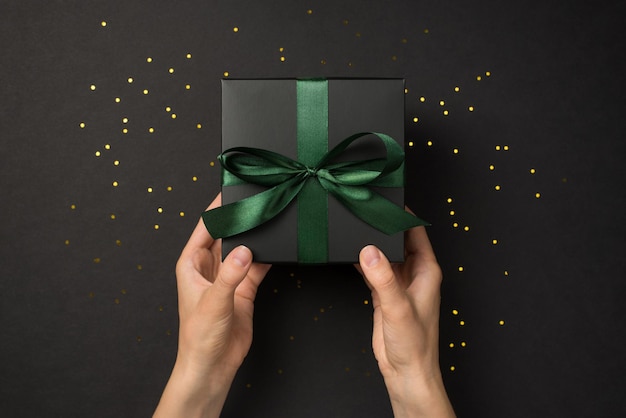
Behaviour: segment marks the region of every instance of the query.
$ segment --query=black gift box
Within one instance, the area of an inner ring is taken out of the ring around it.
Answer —
[[[222,84],[222,150],[234,147],[254,147],[276,152],[297,160],[297,79],[261,79],[249,80],[223,79]],[[403,149],[404,137],[404,79],[328,79],[328,150],[349,136],[362,132],[378,132],[391,136]],[[332,196],[328,194],[328,263],[357,263],[360,249],[369,244],[373,244],[380,248],[392,262],[402,262],[404,257],[404,245],[403,232],[387,235],[356,217]],[[269,263],[298,263],[298,212],[296,199],[286,209],[273,219],[247,232],[223,239],[223,257],[240,244],[248,246],[253,252],[255,261]],[[358,146],[349,147],[342,159],[375,158],[384,155],[384,148],[373,138],[368,138]],[[264,187],[251,184],[222,186],[222,204],[234,202],[263,191]],[[404,189],[400,187],[373,187],[372,189],[400,207],[404,207]]]

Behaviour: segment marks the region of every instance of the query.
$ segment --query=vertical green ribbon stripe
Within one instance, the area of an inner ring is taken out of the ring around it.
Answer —
[[[320,79],[297,80],[297,160],[309,167],[317,167],[327,152],[328,148],[328,81]],[[298,211],[297,234],[298,262],[303,263],[326,263],[328,259],[328,198],[327,191],[323,189],[316,176],[312,173],[306,181],[298,196]]]

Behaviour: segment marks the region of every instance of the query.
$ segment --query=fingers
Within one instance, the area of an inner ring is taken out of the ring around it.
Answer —
[[[385,313],[393,311],[397,307],[403,307],[407,302],[406,296],[397,279],[388,260],[382,252],[372,244],[362,249],[359,258],[360,267],[366,280],[376,294]]]
[[[246,246],[239,246],[232,250],[224,260],[213,284],[210,289],[211,297],[211,309],[220,312],[231,312],[233,308],[235,290],[244,279],[248,273],[252,264],[252,253]]]
[[[427,235],[425,227],[421,226],[419,227],[415,227],[410,229],[405,232],[405,247],[406,257],[411,255],[416,256],[421,260],[428,261],[437,261],[432,247]]]
[[[202,219],[200,219],[191,236],[185,248],[209,248],[213,245],[214,241],[213,237],[209,233],[206,228]],[[219,193],[212,202],[207,209],[208,210],[221,206],[221,193]]]

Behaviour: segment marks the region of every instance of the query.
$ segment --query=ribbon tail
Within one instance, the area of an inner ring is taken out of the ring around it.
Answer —
[[[232,203],[204,212],[202,218],[207,229],[214,239],[230,237],[250,230],[270,220],[283,211],[302,189],[304,182],[299,175],[290,180],[254,195]]]
[[[387,199],[365,187],[357,186],[345,186],[337,185],[324,181],[324,187],[336,197],[349,211],[362,220],[383,233],[390,235],[418,226],[426,226],[431,224],[411,214]]]

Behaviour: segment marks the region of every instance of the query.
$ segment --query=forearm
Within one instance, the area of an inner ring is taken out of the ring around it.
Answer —
[[[158,418],[218,418],[220,414],[229,391],[234,375],[230,373],[205,373],[201,374],[191,368],[184,366],[177,362],[170,377],[153,417]]]
[[[413,378],[386,378],[385,382],[389,395],[395,418],[416,418],[420,417],[439,418],[447,418],[456,417],[447,395],[440,375],[430,378],[425,378],[421,377]]]

